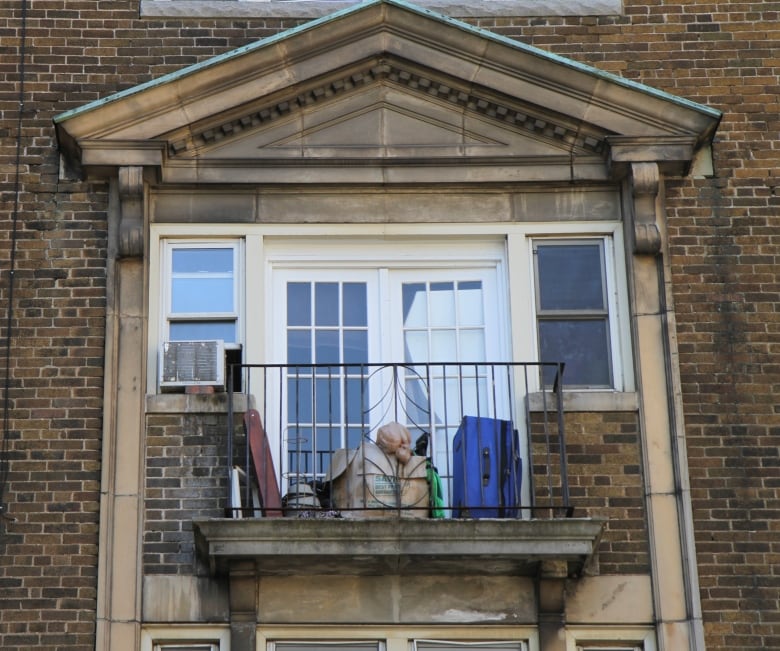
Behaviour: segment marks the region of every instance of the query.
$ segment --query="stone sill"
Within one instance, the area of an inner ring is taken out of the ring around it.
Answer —
[[[184,18],[318,18],[358,4],[351,0],[211,0],[141,0],[141,18],[167,17]],[[623,11],[622,0],[448,0],[417,0],[414,5],[456,18],[503,16],[580,16],[621,15]]]
[[[639,410],[638,393],[632,392],[602,391],[563,391],[563,402],[564,414],[575,412],[635,412]],[[551,392],[535,392],[528,395],[529,411],[534,412],[541,412],[546,411],[550,412],[557,410],[557,399],[555,394]]]
[[[146,414],[190,414],[195,413],[210,414],[220,414],[228,412],[228,395],[225,391],[215,393],[192,394],[180,393],[170,393],[152,394],[146,396]],[[235,393],[233,408],[235,413],[243,413],[247,408],[248,399],[246,394]]]
[[[577,576],[595,551],[606,522],[599,519],[523,519],[441,520],[390,517],[364,519],[305,519],[289,518],[223,519],[194,520],[193,525],[197,550],[214,574],[224,574],[234,562],[253,562],[258,575],[382,575],[386,574],[501,575],[536,576],[541,563],[565,564],[569,576]]]
[[[146,395],[146,414],[217,413],[228,413],[227,392],[208,394],[167,393]],[[634,392],[596,391],[564,391],[564,412],[636,412],[638,408],[638,395]],[[542,412],[546,408],[547,412],[556,410],[556,395],[550,392],[535,392],[528,395],[529,408],[531,412]],[[242,393],[234,393],[234,413],[242,413],[247,410],[248,396]]]

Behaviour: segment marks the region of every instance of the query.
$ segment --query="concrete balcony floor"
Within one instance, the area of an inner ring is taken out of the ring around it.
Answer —
[[[259,575],[351,574],[355,575],[422,574],[536,575],[541,562],[565,563],[568,575],[577,575],[595,550],[605,525],[604,520],[587,518],[545,519],[425,519],[398,517],[360,519],[345,518],[327,519],[263,518],[194,520],[193,525],[198,552],[215,574],[225,573],[232,562],[253,561]]]

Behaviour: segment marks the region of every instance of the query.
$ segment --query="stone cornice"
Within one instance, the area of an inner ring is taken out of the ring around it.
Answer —
[[[544,114],[543,109],[520,106],[515,102],[495,97],[476,88],[468,88],[457,80],[441,78],[430,71],[415,69],[397,60],[368,61],[362,69],[355,70],[336,78],[330,78],[313,87],[292,92],[289,96],[280,98],[220,123],[194,127],[183,137],[173,137],[169,145],[169,156],[174,157],[192,153],[203,147],[238,137],[242,133],[266,126],[297,111],[375,83],[387,82],[412,92],[450,104],[461,110],[469,111],[521,131],[561,143],[566,149],[592,155],[601,153],[605,142],[595,133],[581,132],[580,125],[568,124]]]

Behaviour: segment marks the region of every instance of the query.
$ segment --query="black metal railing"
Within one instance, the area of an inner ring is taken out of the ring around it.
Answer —
[[[472,363],[378,364],[233,364],[228,374],[227,513],[229,517],[287,516],[310,517],[377,517],[396,513],[408,517],[509,518],[570,515],[562,400],[562,363]],[[238,379],[249,406],[240,418],[235,409],[234,383]],[[552,391],[543,391],[531,410],[530,389],[552,376]]]

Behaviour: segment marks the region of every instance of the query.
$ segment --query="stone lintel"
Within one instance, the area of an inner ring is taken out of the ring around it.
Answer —
[[[488,161],[474,161],[465,157],[453,160],[419,159],[404,161],[389,159],[344,160],[340,159],[314,164],[309,160],[298,162],[288,160],[240,161],[230,165],[204,163],[167,165],[162,170],[162,180],[169,184],[259,184],[300,185],[321,184],[385,185],[512,183],[569,183],[573,181],[603,183],[610,180],[603,162],[594,156],[578,161],[573,166],[569,158],[554,159],[544,158],[536,160],[507,158]]]

